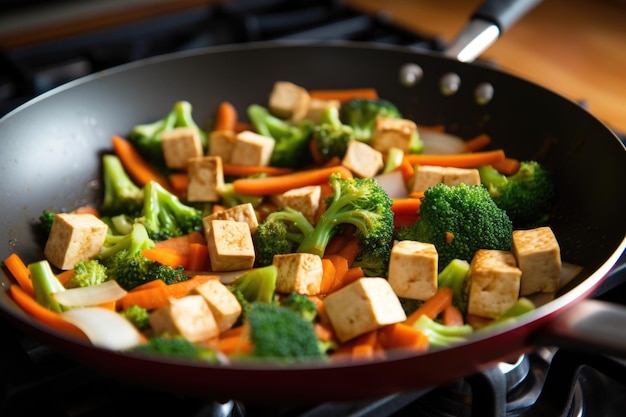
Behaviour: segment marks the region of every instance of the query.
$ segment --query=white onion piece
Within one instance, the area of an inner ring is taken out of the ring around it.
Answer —
[[[116,312],[102,307],[85,307],[72,309],[61,313],[64,319],[81,329],[86,335],[94,346],[114,350],[123,350],[131,348],[141,343],[142,338],[138,330],[126,319]]]
[[[62,305],[72,307],[93,306],[104,303],[117,300],[124,296],[127,292],[114,280],[108,280],[101,284],[85,287],[72,288],[57,292],[52,294],[55,300]]]
[[[391,198],[406,198],[408,195],[407,187],[404,181],[402,171],[396,170],[388,173],[380,174],[374,177]]]
[[[420,133],[420,137],[424,144],[424,154],[454,154],[466,152],[466,145],[462,138],[448,133],[438,132],[426,132]]]

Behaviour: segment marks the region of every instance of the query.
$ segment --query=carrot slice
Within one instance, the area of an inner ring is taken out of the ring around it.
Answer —
[[[358,266],[354,266],[349,268],[345,275],[343,280],[344,286],[349,284],[365,276],[364,270],[360,267]]]
[[[30,272],[27,266],[23,261],[20,256],[15,253],[13,253],[4,260],[5,267],[6,266],[17,282],[22,290],[27,294],[32,297],[34,297],[34,291],[31,279]]]
[[[419,211],[421,204],[421,199],[417,198],[407,197],[409,198],[396,198],[392,199],[392,203],[391,210],[397,215],[415,215]]]
[[[425,165],[444,166],[462,168],[472,168],[484,165],[493,164],[504,159],[506,155],[501,148],[496,150],[479,152],[475,152],[452,154],[409,154],[405,156],[413,166],[419,164]]]
[[[309,95],[312,99],[325,100],[336,100],[342,103],[355,99],[378,99],[378,94],[376,88],[354,88],[352,89],[323,89],[309,90]]]
[[[491,144],[491,138],[488,134],[482,133],[466,141],[465,142],[465,147],[468,152],[475,152],[480,151],[487,147],[487,146]]]
[[[238,114],[236,108],[230,102],[226,101],[222,101],[218,106],[215,116],[214,122],[212,130],[217,131],[223,130],[230,131],[234,131],[237,124],[238,118]]]
[[[334,277],[332,281],[332,284],[328,290],[328,293],[331,293],[335,291],[344,286],[344,279],[347,272],[349,268],[348,261],[346,258],[338,254],[332,254],[328,255],[325,255],[324,258],[330,260],[333,264],[335,271]]]
[[[189,256],[178,252],[170,248],[163,247],[159,248],[155,247],[153,248],[143,249],[141,252],[142,255],[149,259],[174,268],[181,266],[186,269],[188,265],[189,261]]]
[[[168,304],[170,297],[176,298],[180,298],[186,295],[197,286],[212,279],[219,279],[219,276],[203,275],[196,275],[188,280],[164,286],[136,291],[130,291],[118,301],[118,308],[124,310],[134,304],[135,304],[148,310],[152,310]]]
[[[443,324],[449,326],[461,326],[465,325],[463,315],[458,308],[451,304],[447,306],[443,311],[443,315],[442,320]]]
[[[150,181],[154,181],[158,183],[168,190],[174,192],[168,180],[154,169],[138,152],[129,141],[117,135],[113,135],[112,140],[113,147],[116,154],[120,159],[124,167],[132,178],[141,186],[145,185]]]
[[[333,263],[330,259],[326,258],[322,258],[322,266],[323,272],[321,282],[320,290],[320,294],[324,295],[328,294],[333,284],[334,279],[335,275],[335,267]]]
[[[241,176],[243,177],[261,173],[270,175],[271,176],[283,175],[292,173],[294,170],[290,168],[269,166],[264,166],[252,165],[254,166],[236,164],[228,163],[223,163],[222,168],[224,175],[233,176]]]
[[[491,164],[496,170],[502,174],[507,175],[512,175],[516,173],[519,169],[520,165],[520,160],[513,158],[506,158],[500,161],[497,161]]]
[[[346,259],[348,267],[352,266],[360,250],[360,243],[359,239],[355,237],[350,237],[346,242],[339,251],[338,254],[339,255]]]
[[[189,245],[189,253],[187,269],[194,271],[199,271],[203,270],[205,265],[208,258],[208,248],[206,244],[191,242]]]
[[[404,323],[394,323],[386,326],[378,330],[378,337],[381,344],[385,349],[402,348],[412,348],[421,351],[426,351],[429,345],[428,337],[418,329]]]
[[[408,181],[412,179],[415,173],[415,172],[414,168],[409,159],[406,158],[406,155],[404,155],[401,164],[395,169],[401,171],[404,181]]]
[[[451,305],[453,292],[451,288],[447,287],[440,287],[435,294],[427,300],[423,304],[407,317],[404,323],[410,326],[412,326],[423,314],[433,320],[441,313],[442,313],[447,306]]]
[[[154,288],[162,287],[167,285],[163,280],[159,279],[154,279],[156,280],[149,281],[131,289],[130,291],[139,291]]]
[[[295,172],[283,175],[258,178],[243,178],[233,181],[234,190],[239,193],[251,195],[259,195],[280,194],[295,188],[326,183],[331,174],[339,173],[342,178],[352,178],[353,174],[347,167],[339,166],[325,167]]]

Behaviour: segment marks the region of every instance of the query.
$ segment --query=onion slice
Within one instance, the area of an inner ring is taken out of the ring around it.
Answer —
[[[127,292],[114,280],[108,280],[101,284],[91,286],[72,288],[51,294],[57,302],[64,306],[71,307],[93,306],[108,302],[117,300],[124,296]]]
[[[142,342],[142,336],[136,328],[126,319],[116,312],[102,307],[86,307],[72,309],[61,313],[62,317],[82,330],[94,346],[114,350],[126,350],[138,345]]]
[[[420,133],[420,137],[424,144],[424,154],[452,154],[463,153],[467,151],[465,143],[462,138],[448,133],[440,132],[425,132]]]
[[[391,198],[406,198],[408,195],[407,187],[404,181],[403,175],[401,171],[396,170],[388,173],[380,174],[374,177],[378,182],[380,186],[384,189]]]

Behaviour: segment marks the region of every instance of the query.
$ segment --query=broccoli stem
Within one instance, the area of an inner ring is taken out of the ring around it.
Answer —
[[[437,279],[439,287],[450,287],[453,291],[453,304],[458,307],[461,311],[465,312],[467,306],[466,287],[467,279],[469,274],[470,266],[467,261],[459,259],[452,259],[438,275]]]
[[[240,292],[248,303],[256,302],[271,303],[274,299],[277,276],[278,271],[276,265],[268,265],[268,266],[257,268],[241,276],[232,284],[233,288]]]
[[[447,326],[430,319],[427,315],[423,315],[414,323],[413,327],[419,330],[427,336],[431,347],[447,347],[457,343],[464,342],[467,338],[473,332],[473,328],[468,324],[461,326]]]
[[[98,258],[101,260],[106,260],[122,250],[127,250],[130,257],[144,249],[154,247],[154,241],[151,240],[144,225],[140,223],[134,223],[131,231],[129,234],[121,236],[111,236],[107,235],[104,245],[99,254]]]
[[[56,300],[53,296],[54,293],[66,290],[54,273],[48,261],[46,259],[28,264],[28,268],[30,273],[36,300],[41,305],[51,310],[59,313],[65,310]]]

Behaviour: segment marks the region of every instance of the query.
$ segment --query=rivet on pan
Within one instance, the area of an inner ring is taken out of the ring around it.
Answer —
[[[448,73],[443,75],[440,81],[440,89],[443,95],[452,95],[456,93],[459,89],[461,85],[461,80],[459,75],[455,73]]]
[[[420,82],[423,76],[423,71],[421,67],[417,64],[409,63],[411,64],[406,64],[401,67],[400,70],[399,76],[401,84],[410,88]]]
[[[485,82],[478,85],[475,90],[475,98],[476,102],[480,105],[484,105],[488,103],[492,100],[494,93],[494,89],[493,85],[487,82]]]

